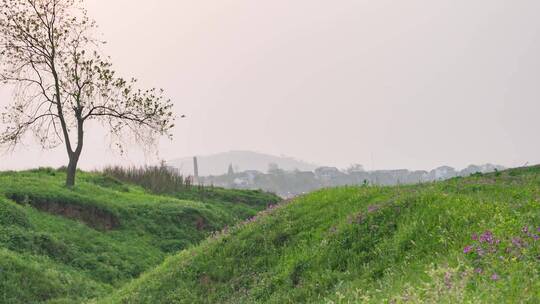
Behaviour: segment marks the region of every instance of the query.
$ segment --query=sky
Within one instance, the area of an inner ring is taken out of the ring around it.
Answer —
[[[145,1],[135,0],[86,0],[89,15],[98,22],[104,39],[109,41],[104,50],[111,57],[119,74],[138,78],[141,84],[151,87],[162,87],[174,102],[176,113],[188,116],[176,124],[173,141],[162,139],[156,153],[146,153],[133,144],[123,156],[112,151],[106,133],[98,128],[87,131],[88,139],[80,164],[83,169],[92,169],[111,164],[137,165],[192,155],[205,155],[233,150],[250,150],[293,157],[315,163],[344,168],[353,163],[363,164],[367,169],[430,169],[444,164],[460,168],[472,164],[495,163],[510,167],[540,163],[540,84],[540,0],[443,0],[373,1],[351,0],[330,1],[316,0],[214,0],[196,1],[174,0]],[[31,138],[13,153],[0,154],[0,169],[20,169],[41,166],[59,166],[65,164],[67,157],[64,149],[42,152]],[[0,88],[0,105],[8,104],[10,93]]]

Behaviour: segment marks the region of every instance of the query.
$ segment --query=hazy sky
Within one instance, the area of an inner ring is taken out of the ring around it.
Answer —
[[[164,159],[234,150],[250,150],[291,156],[313,162],[344,167],[351,163],[362,163],[368,168],[409,168],[428,169],[444,164],[460,167],[473,163],[494,163],[511,166],[540,162],[540,17],[540,0],[410,0],[406,1],[316,0],[203,0],[199,1],[169,0],[145,1],[135,0],[92,0],[87,3],[91,16],[97,20],[108,44],[106,48],[121,75],[138,77],[143,85],[163,87],[176,104],[177,113],[189,115],[176,128],[173,142],[163,141],[159,156]],[[90,137],[80,163],[85,169],[116,162],[130,164],[156,161],[154,155],[145,156],[136,148],[124,158],[112,154],[102,132],[98,130]],[[0,155],[0,169],[64,164],[66,158],[64,149],[43,153],[30,141],[14,154]],[[0,104],[7,102],[9,95],[2,92]]]

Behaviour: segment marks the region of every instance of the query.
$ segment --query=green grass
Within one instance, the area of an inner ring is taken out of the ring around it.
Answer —
[[[534,239],[540,224],[540,167],[532,167],[423,185],[390,187],[349,187],[322,190],[299,198],[274,210],[252,222],[238,226],[169,258],[160,266],[128,284],[111,296],[95,302],[100,303],[387,303],[540,303],[540,242]],[[484,235],[484,241],[475,240],[475,234]],[[463,252],[467,246],[473,246],[470,253]],[[495,235],[491,241],[488,231]]]
[[[79,172],[77,187],[70,189],[63,187],[65,176],[63,172],[50,169],[42,169],[23,172],[0,172],[0,303],[80,303],[92,298],[103,296],[161,263],[168,256],[202,241],[213,232],[252,216],[270,204],[280,200],[276,196],[256,191],[230,191],[222,189],[191,189],[184,192],[161,195],[150,194],[138,186],[126,184],[100,174]]]

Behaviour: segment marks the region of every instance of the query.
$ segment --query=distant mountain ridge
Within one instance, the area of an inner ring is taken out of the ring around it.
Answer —
[[[204,156],[198,156],[199,176],[221,175],[227,173],[230,165],[232,165],[235,172],[247,171],[252,170],[262,172],[267,172],[270,164],[275,164],[281,169],[289,171],[297,170],[302,171],[313,171],[320,166],[297,159],[285,156],[277,156],[261,153],[249,151],[231,151],[227,152]],[[168,161],[167,165],[176,168],[185,175],[192,175],[194,171],[193,164],[193,157],[187,157]]]

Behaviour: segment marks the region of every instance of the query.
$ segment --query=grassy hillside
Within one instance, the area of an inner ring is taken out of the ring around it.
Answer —
[[[540,295],[540,166],[456,179],[444,182],[414,186],[386,187],[349,187],[324,190],[302,197],[271,211],[266,215],[208,240],[169,259],[163,264],[99,303],[540,303]]]
[[[73,190],[63,187],[65,176],[63,172],[50,169],[43,169],[25,172],[0,172],[0,303],[75,303],[106,294],[149,269],[161,263],[165,257],[199,242],[204,239],[212,232],[252,216],[279,199],[272,195],[254,191],[237,192],[220,189],[203,189],[193,188],[182,193],[174,193],[167,196],[150,194],[139,187],[122,183],[112,178],[98,174],[80,173],[78,184]]]

